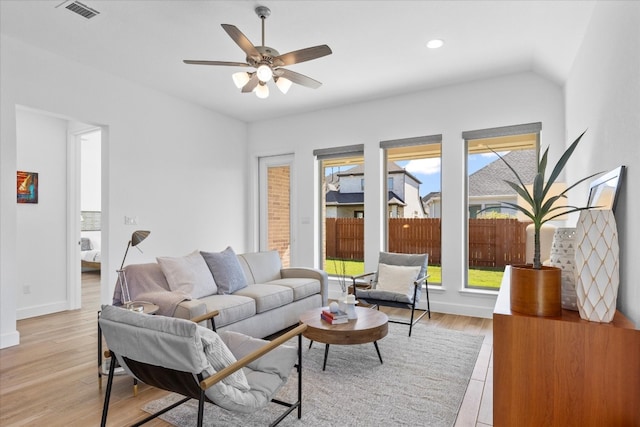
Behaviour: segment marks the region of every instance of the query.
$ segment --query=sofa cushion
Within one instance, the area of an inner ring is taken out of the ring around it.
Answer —
[[[220,312],[214,319],[216,327],[221,327],[256,315],[256,302],[251,298],[246,296],[236,295],[222,295],[214,294],[200,299],[206,306],[206,312],[217,310]]]
[[[275,285],[284,286],[293,289],[293,300],[296,301],[300,300],[312,295],[319,294],[321,291],[321,285],[318,280],[310,278],[286,278],[269,282],[270,285]]]
[[[265,252],[259,252],[242,254],[238,256],[240,262],[246,274],[249,284],[261,284],[276,280],[281,278],[281,268],[282,266],[280,257],[277,251],[269,251]]]
[[[217,293],[217,287],[212,274],[203,257],[197,250],[188,255],[181,257],[158,257],[157,261],[166,277],[169,286],[172,291],[181,291],[189,295],[193,298],[199,298]]]
[[[240,263],[235,253],[231,247],[227,247],[223,252],[200,252],[208,266],[214,278],[217,288],[217,294],[231,294],[238,290],[247,286],[247,281]]]
[[[260,313],[289,304],[293,301],[293,290],[289,287],[270,284],[253,284],[255,285],[250,285],[236,292],[233,296],[244,296],[249,297],[255,300],[256,309],[256,313]]]

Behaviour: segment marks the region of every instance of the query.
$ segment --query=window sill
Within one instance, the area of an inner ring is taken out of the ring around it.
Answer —
[[[497,297],[499,290],[495,290],[477,289],[464,288],[464,289],[457,290],[459,294],[463,295],[484,296],[493,298]]]

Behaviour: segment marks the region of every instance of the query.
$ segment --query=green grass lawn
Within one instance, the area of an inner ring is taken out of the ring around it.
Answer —
[[[469,269],[468,279],[470,288],[478,288],[499,289],[502,278],[503,272],[499,271],[476,269]],[[349,277],[364,273],[364,263],[359,261],[345,261],[328,259],[326,263],[325,271],[331,276],[345,276]],[[432,283],[441,283],[441,266],[429,266],[428,270],[429,276],[428,282]]]

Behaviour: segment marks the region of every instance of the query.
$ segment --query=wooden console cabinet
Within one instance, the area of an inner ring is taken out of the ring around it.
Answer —
[[[493,319],[494,377],[493,390],[494,426],[563,426],[640,426],[640,333],[629,319],[617,311],[612,323],[600,324],[580,319],[578,312],[563,310],[562,317],[544,318],[511,313],[509,299],[509,268],[507,268],[496,304]]]

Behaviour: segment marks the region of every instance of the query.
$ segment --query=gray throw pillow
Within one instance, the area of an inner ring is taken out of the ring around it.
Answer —
[[[94,249],[90,239],[88,238],[82,237],[81,240],[81,251],[86,251]]]
[[[248,284],[241,265],[234,251],[231,247],[227,247],[224,251],[218,253],[214,252],[200,252],[206,262],[214,278],[218,288],[218,294],[226,295],[231,294],[247,286]]]

